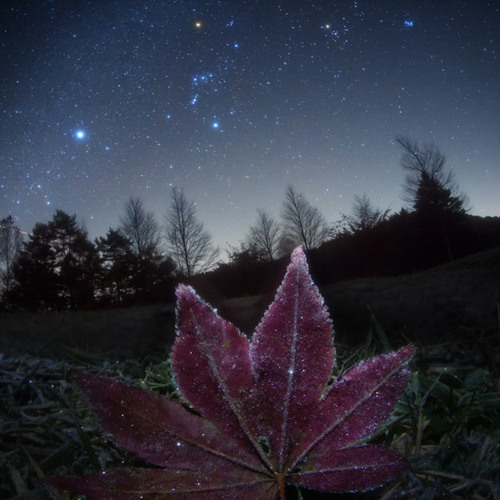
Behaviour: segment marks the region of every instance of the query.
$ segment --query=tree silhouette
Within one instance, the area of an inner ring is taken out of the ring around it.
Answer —
[[[95,279],[98,268],[98,260],[96,248],[88,239],[86,231],[76,223],[76,216],[70,216],[59,209],[48,224],[37,223],[20,253],[14,269],[16,284],[13,290],[13,296],[16,302],[25,307],[37,309],[42,308],[73,309],[93,304]]]
[[[403,152],[400,164],[407,172],[407,174],[403,188],[403,199],[411,204],[417,210],[417,194],[420,198],[420,202],[426,202],[421,198],[427,191],[430,195],[432,192],[426,190],[431,184],[441,188],[441,195],[447,195],[457,200],[448,206],[457,212],[468,211],[468,200],[465,194],[459,192],[459,189],[451,169],[446,169],[446,159],[437,146],[430,144],[422,146],[417,142],[404,137],[397,137],[396,142],[402,147]],[[422,191],[422,183],[426,183],[427,187]]]
[[[225,267],[234,269],[249,268],[256,264],[259,264],[265,262],[270,262],[267,256],[263,250],[259,250],[256,246],[246,242],[240,242],[239,247],[227,244],[228,248],[226,250],[228,260],[217,268]]]
[[[10,215],[0,221],[0,283],[2,286],[0,290],[7,296],[14,281],[13,267],[21,248],[22,240],[22,235],[20,230],[15,224],[13,217]]]
[[[353,204],[353,215],[349,219],[349,224],[350,228],[353,232],[357,231],[361,231],[373,228],[388,217],[389,209],[382,211],[374,207],[366,194],[360,196],[355,195],[355,200]]]
[[[261,209],[257,209],[257,219],[253,226],[251,226],[248,238],[247,237],[249,247],[254,249],[260,254],[264,256],[266,261],[272,261],[279,257],[279,253],[282,245],[282,231],[278,223],[265,211]]]
[[[49,224],[54,236],[53,244],[55,249],[60,270],[59,276],[63,293],[67,299],[67,308],[77,308],[92,305],[94,297],[94,281],[98,265],[98,261],[96,248],[88,238],[87,233],[76,221],[76,215],[70,216],[62,211],[57,211],[53,219]]]
[[[16,283],[11,292],[11,300],[18,305],[32,309],[58,307],[58,278],[56,270],[56,255],[52,243],[51,232],[47,224],[37,223],[25,243],[14,266],[14,275]]]
[[[305,198],[303,194],[296,191],[293,186],[289,186],[286,193],[281,216],[284,224],[284,246],[289,247],[293,247],[299,245],[303,245],[306,251],[319,246],[328,237],[328,227],[325,219],[319,210],[311,205]]]
[[[165,218],[165,232],[168,251],[182,273],[189,277],[196,273],[209,270],[215,263],[219,253],[218,248],[213,247],[210,234],[205,230],[203,225],[196,217],[197,208],[195,202],[188,202],[182,190],[173,187],[171,191],[171,202]]]
[[[455,215],[464,216],[466,212],[461,196],[453,195],[452,190],[439,182],[436,178],[432,178],[427,172],[422,172],[414,200],[413,208],[420,213],[427,213],[430,215],[442,214]]]
[[[112,304],[121,304],[128,295],[132,295],[135,291],[133,285],[133,273],[137,263],[137,259],[132,249],[132,245],[130,239],[123,235],[121,231],[110,228],[105,237],[99,237],[96,241],[97,248],[100,256],[101,268],[99,276],[100,289],[103,296],[107,297]]]
[[[453,260],[454,235],[460,233],[460,227],[464,222],[468,209],[468,200],[466,196],[459,192],[452,170],[446,168],[446,158],[435,145],[427,145],[422,147],[406,138],[400,137],[396,139],[403,149],[401,165],[408,172],[404,186],[404,199],[410,202],[417,215],[417,236],[430,259],[438,262],[442,260],[440,254],[444,251],[448,260]]]
[[[153,260],[160,255],[160,229],[153,213],[146,211],[140,198],[136,197],[131,197],[127,202],[125,206],[125,215],[120,219],[121,223],[121,230],[125,236],[129,239],[134,253],[140,261]]]
[[[161,237],[160,228],[153,213],[146,211],[140,198],[136,197],[131,197],[126,204],[125,209],[125,216],[121,218],[121,231],[130,241],[132,252],[135,257],[132,272],[132,284],[137,296],[144,300],[148,300],[152,293],[153,285],[157,278],[156,273],[158,265],[162,259],[161,248],[160,249]]]

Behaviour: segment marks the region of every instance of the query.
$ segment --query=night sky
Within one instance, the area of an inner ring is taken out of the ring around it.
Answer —
[[[226,242],[236,245],[243,239],[261,207],[278,217],[287,186],[293,184],[332,223],[350,211],[355,195],[367,194],[376,207],[400,211],[404,172],[399,164],[401,149],[394,139],[399,134],[424,143],[434,142],[444,152],[462,190],[470,197],[473,215],[500,215],[500,83],[499,52],[500,2],[481,0],[238,1],[80,0],[3,1],[0,12],[0,218],[12,214],[23,231],[30,231],[36,222],[48,222],[58,208],[75,215],[87,227],[90,237],[104,236],[109,227],[117,228],[129,196],[139,196],[161,223],[166,212],[172,185],[183,188],[188,200],[197,201],[199,218],[223,249]]]

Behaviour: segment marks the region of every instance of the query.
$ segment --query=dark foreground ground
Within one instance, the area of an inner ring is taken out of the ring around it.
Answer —
[[[334,323],[336,343],[345,344],[352,347],[364,342],[374,319],[383,327],[392,343],[400,345],[410,342],[424,343],[435,342],[458,337],[469,328],[490,328],[498,325],[500,298],[500,247],[419,273],[389,278],[369,278],[334,284],[321,289]],[[173,303],[164,305],[102,311],[0,313],[0,351],[5,357],[24,352],[55,359],[77,359],[81,357],[159,361],[165,359],[175,338],[175,315]],[[230,320],[246,333],[250,335],[274,297],[270,295],[244,297],[212,303],[223,317]]]
[[[391,427],[375,440],[399,451],[413,464],[411,473],[383,488],[368,493],[347,495],[341,498],[428,499],[449,498],[500,499],[500,248],[417,274],[390,278],[365,279],[331,285],[321,289],[334,321],[339,371],[378,352],[412,342],[419,348],[412,366],[412,377],[396,408]],[[61,313],[0,313],[0,499],[63,499],[58,493],[45,491],[39,477],[50,474],[77,475],[132,463],[135,459],[113,445],[102,433],[86,401],[70,378],[70,371],[76,369],[106,375],[168,395],[176,392],[166,360],[175,335],[175,318],[173,304],[120,310]],[[252,332],[273,296],[236,298],[213,304],[222,316],[231,320],[245,332]],[[321,495],[304,492],[303,499],[340,498],[336,495]],[[298,498],[296,490],[289,490],[289,500]]]

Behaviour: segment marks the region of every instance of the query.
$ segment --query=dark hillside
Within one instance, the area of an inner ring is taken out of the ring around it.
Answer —
[[[421,272],[397,277],[361,279],[327,286],[321,289],[335,322],[339,341],[349,343],[363,336],[370,325],[371,313],[397,343],[404,343],[406,338],[412,341],[423,342],[438,342],[453,335],[465,334],[467,328],[478,327],[488,328],[498,326],[498,307],[500,303],[500,246],[462,259]]]
[[[391,277],[416,273],[477,253],[500,246],[500,217],[485,217],[467,216],[446,228],[446,237],[432,232],[426,224],[422,224],[415,212],[407,212],[403,210],[373,227],[351,233],[341,234],[308,253],[308,259],[313,279],[319,287],[355,279],[373,277]],[[273,262],[262,262],[243,252],[239,256],[238,261],[220,265],[215,271],[193,277],[189,282],[209,301],[216,301],[248,295],[272,294],[280,282],[288,261],[288,256]]]
[[[365,339],[370,326],[370,310],[396,344],[412,341],[438,341],[451,335],[459,335],[468,327],[492,327],[498,323],[497,308],[500,303],[500,247],[461,259],[422,272],[392,277],[374,277],[345,281],[320,287],[333,319],[336,333],[336,342],[353,345]],[[0,350],[5,356],[13,352],[24,352],[62,359],[99,357],[111,361],[115,359],[164,360],[175,337],[174,305],[162,305],[124,309],[66,312],[0,313]],[[225,299],[208,287],[197,290],[202,297],[216,307],[221,315],[231,321],[248,334],[252,332],[274,296],[276,284],[272,283],[273,289],[265,293]],[[312,274],[319,274],[317,266]]]
[[[498,325],[497,308],[500,303],[500,247],[466,257],[422,272],[392,277],[374,277],[341,282],[321,287],[321,291],[330,310],[334,323],[338,342],[352,345],[364,340],[370,327],[371,316],[369,311],[398,345],[410,341],[438,341],[450,335],[460,335],[460,330],[469,327],[490,327]],[[226,301],[218,308],[222,315],[233,321],[246,332],[251,332],[272,299],[273,294],[267,294],[256,297],[237,298]]]
[[[350,234],[345,234],[325,243],[319,248],[311,252],[310,260],[313,277],[320,286],[340,281],[371,276],[396,276],[420,271],[479,252],[500,246],[500,218],[467,216],[448,227],[445,235],[434,233],[429,225],[422,222],[416,212],[407,212],[403,210],[372,228]]]

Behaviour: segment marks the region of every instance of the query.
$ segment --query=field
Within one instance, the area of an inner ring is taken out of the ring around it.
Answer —
[[[334,321],[338,354],[337,372],[368,356],[411,342],[418,346],[418,355],[413,364],[413,375],[394,413],[392,425],[379,433],[376,440],[398,449],[412,460],[412,473],[400,481],[371,492],[351,496],[358,498],[500,498],[500,320],[500,248],[420,273],[390,278],[372,278],[331,285],[321,289]],[[60,498],[56,492],[46,492],[38,479],[45,474],[79,474],[125,463],[134,463],[134,458],[112,445],[102,433],[86,402],[70,378],[70,370],[77,369],[108,375],[169,395],[175,392],[166,360],[175,335],[174,306],[166,305],[121,310],[62,313],[0,313],[0,389],[1,405],[0,432],[0,497],[8,499]],[[216,305],[221,315],[231,320],[245,332],[251,332],[273,296],[232,298]]]

